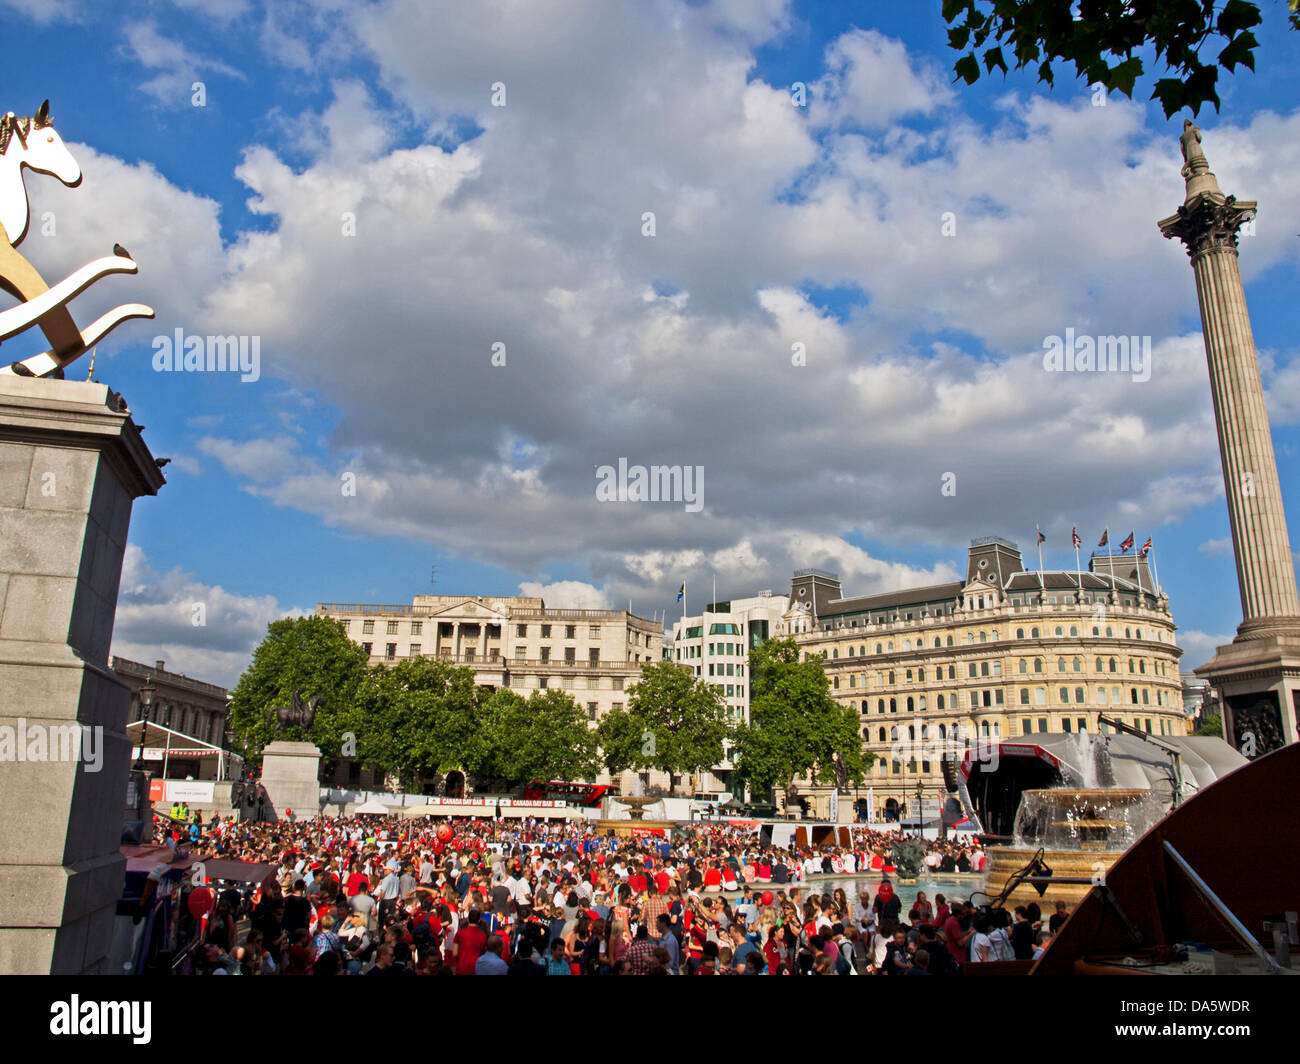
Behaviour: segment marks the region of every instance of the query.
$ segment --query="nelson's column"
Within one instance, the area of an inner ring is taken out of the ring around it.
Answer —
[[[1300,715],[1300,603],[1261,379],[1238,263],[1238,229],[1254,217],[1256,205],[1223,194],[1202,150],[1200,130],[1188,119],[1181,138],[1187,196],[1175,215],[1158,222],[1163,234],[1186,244],[1196,282],[1243,614],[1234,642],[1218,648],[1214,660],[1195,670],[1223,696],[1226,738],[1250,757],[1296,740]]]

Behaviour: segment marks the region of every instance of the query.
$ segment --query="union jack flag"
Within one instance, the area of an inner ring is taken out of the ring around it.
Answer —
[[[1102,537],[1098,544],[1099,547],[1107,546],[1108,542],[1108,527],[1103,533]]]
[[[1119,548],[1122,553],[1130,549],[1134,546],[1135,536],[1134,532],[1131,531],[1128,537],[1121,543]]]
[[[1151,537],[1148,537],[1146,541],[1139,551],[1139,557],[1143,559],[1152,548],[1152,542]]]
[[[1081,539],[1077,531],[1077,526],[1072,529],[1072,540],[1073,546],[1076,550],[1080,548],[1081,544]]]

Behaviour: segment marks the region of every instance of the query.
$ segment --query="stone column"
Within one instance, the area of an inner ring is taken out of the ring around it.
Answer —
[[[1260,373],[1238,263],[1238,231],[1256,215],[1256,204],[1223,194],[1200,146],[1200,131],[1188,120],[1182,137],[1186,199],[1175,215],[1158,223],[1164,237],[1181,239],[1188,251],[1196,282],[1244,621],[1232,645],[1219,648],[1214,660],[1199,670],[1224,696],[1230,739],[1250,756],[1296,740],[1300,703],[1300,603]]]
[[[164,480],[121,398],[102,384],[0,376],[0,693],[0,952],[0,973],[78,974],[107,971],[116,902],[124,886],[124,860],[119,851],[133,748],[124,733],[131,699],[129,688],[110,671],[108,662],[123,553],[134,498],[157,492]],[[35,737],[59,734],[74,742],[56,752]]]

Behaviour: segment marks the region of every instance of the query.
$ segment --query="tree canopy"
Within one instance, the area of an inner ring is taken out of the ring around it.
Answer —
[[[613,774],[628,768],[640,770],[656,769],[670,775],[670,791],[675,792],[678,774],[706,771],[721,762],[725,755],[725,743],[729,734],[724,701],[715,686],[693,676],[689,668],[667,661],[646,664],[639,681],[628,689],[628,709],[607,713],[598,730],[604,765]]]
[[[1160,99],[1166,118],[1187,107],[1195,116],[1206,102],[1219,109],[1217,86],[1220,69],[1233,73],[1240,64],[1254,71],[1258,40],[1252,30],[1263,21],[1258,3],[1243,0],[1076,0],[942,0],[950,47],[962,54],[953,67],[956,78],[973,85],[983,74],[998,68],[1006,75],[1010,61],[1018,69],[1034,67],[1040,81],[1054,86],[1057,62],[1073,66],[1076,76],[1132,97],[1137,80],[1146,73],[1141,52],[1149,47],[1170,76],[1156,80],[1150,98]],[[1292,27],[1300,30],[1300,0],[1288,0]]]
[[[300,689],[303,700],[318,694],[323,698],[309,735],[304,735],[301,728],[293,724],[284,733],[285,739],[308,739],[318,745],[327,764],[339,756],[343,733],[348,731],[358,691],[368,672],[368,654],[348,638],[341,623],[328,617],[285,618],[269,623],[267,635],[254,651],[250,664],[231,693],[229,720],[240,753],[246,757],[256,754],[275,737],[269,718],[271,708],[290,704],[295,689]]]
[[[842,758],[847,780],[859,783],[875,756],[863,753],[857,712],[850,706],[842,706],[831,699],[829,680],[824,671],[820,654],[801,661],[801,651],[792,637],[769,641],[750,651],[750,721],[735,730],[737,777],[756,791],[765,792],[777,784],[788,790],[795,780],[806,777],[817,783],[834,783],[836,755]]]

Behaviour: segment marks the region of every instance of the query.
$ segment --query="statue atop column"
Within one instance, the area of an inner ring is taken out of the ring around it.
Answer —
[[[1201,132],[1191,119],[1185,119],[1184,124],[1184,129],[1180,139],[1182,153],[1185,164],[1181,172],[1184,179],[1209,172],[1209,166],[1207,158],[1201,146]]]

